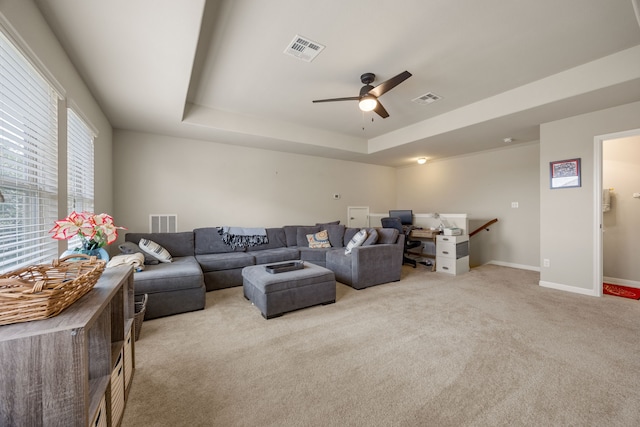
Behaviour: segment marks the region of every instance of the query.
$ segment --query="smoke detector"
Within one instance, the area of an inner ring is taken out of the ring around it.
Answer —
[[[325,47],[325,46],[299,35],[296,35],[286,48],[283,53],[289,55],[306,62],[311,62]]]

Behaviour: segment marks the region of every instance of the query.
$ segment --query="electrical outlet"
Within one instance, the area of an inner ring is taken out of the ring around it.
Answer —
[[[519,208],[519,203],[517,202],[511,202],[511,207],[514,208]]]
[[[543,259],[543,266],[546,267],[550,267],[550,260],[548,259]]]

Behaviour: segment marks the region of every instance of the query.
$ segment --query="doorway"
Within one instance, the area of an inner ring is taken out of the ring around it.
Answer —
[[[369,207],[348,207],[348,219],[347,226],[351,228],[364,228],[369,227]]]
[[[593,287],[594,295],[598,296],[602,296],[604,260],[603,242],[604,238],[603,203],[603,146],[606,141],[611,140],[640,136],[640,129],[634,129],[632,130],[597,136],[594,139],[594,204],[596,211],[594,217],[594,260],[593,264],[594,268],[594,280]]]

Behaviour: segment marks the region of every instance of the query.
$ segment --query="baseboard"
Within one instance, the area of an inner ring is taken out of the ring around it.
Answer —
[[[623,279],[608,277],[603,277],[603,282],[613,284],[625,286],[635,288],[639,288],[640,290],[640,281],[635,281],[631,280]]]
[[[539,286],[590,296],[599,296],[598,292],[591,289],[587,289],[583,288],[545,281],[539,281]],[[505,262],[492,260],[486,263],[487,264],[534,271],[540,271],[540,267]],[[640,281],[636,281],[607,277],[603,277],[603,281],[607,283],[616,284],[640,289]]]
[[[569,292],[590,296],[596,296],[596,297],[600,296],[598,293],[591,289],[587,289],[583,288],[550,282],[543,281],[539,281],[539,285],[543,287]]]
[[[519,264],[503,262],[501,261],[492,260],[486,263],[487,264],[495,265],[513,268],[524,269],[522,270],[540,271],[540,267],[534,266]]]

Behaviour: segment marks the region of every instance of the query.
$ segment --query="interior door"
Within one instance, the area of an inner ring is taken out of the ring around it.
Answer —
[[[347,217],[348,221],[347,227],[362,228],[369,227],[369,207],[348,207],[348,213]]]
[[[602,296],[602,291],[604,274],[604,224],[602,207],[603,201],[603,154],[603,144],[608,140],[635,137],[640,135],[640,129],[634,129],[610,134],[595,136],[594,139],[595,150],[594,155],[594,173],[595,177],[594,194],[595,217],[594,226],[594,241],[595,245],[593,266],[594,272],[594,278],[593,291],[595,296]]]
[[[602,185],[610,190],[610,211],[602,213],[602,246],[603,266],[602,270],[604,282],[640,288],[640,269],[637,265],[637,254],[639,249],[640,229],[636,228],[640,194],[635,198],[640,176],[640,134],[628,137],[603,140],[602,167]]]

